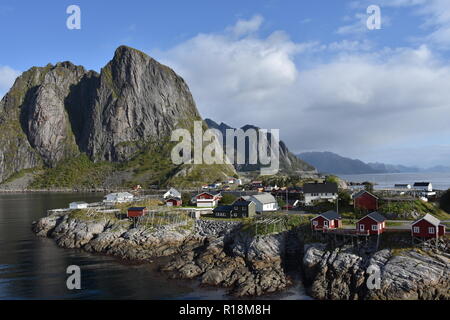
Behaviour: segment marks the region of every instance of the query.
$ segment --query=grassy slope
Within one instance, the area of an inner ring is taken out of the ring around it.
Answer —
[[[382,203],[379,210],[382,213],[395,215],[399,219],[415,219],[409,215],[412,212],[417,212],[421,215],[430,214],[442,220],[450,220],[450,214],[447,213],[439,209],[436,205],[419,200],[416,200],[412,202],[400,202]]]

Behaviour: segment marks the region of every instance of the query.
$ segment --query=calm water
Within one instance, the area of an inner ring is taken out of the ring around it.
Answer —
[[[433,184],[433,188],[437,190],[446,190],[450,188],[450,173],[398,173],[394,174],[374,174],[352,175],[338,175],[343,179],[350,182],[363,182],[367,181],[372,182],[377,184],[376,188],[393,188],[395,184],[412,184],[416,182],[430,182]]]
[[[70,202],[77,200],[92,202],[102,199],[102,195],[86,194],[0,194],[0,299],[162,299],[228,299],[223,290],[215,289],[200,289],[196,281],[178,281],[166,279],[163,274],[156,271],[157,264],[131,264],[122,262],[114,258],[90,254],[79,250],[58,249],[53,240],[37,238],[31,231],[31,223],[42,217],[48,209],[67,207]],[[82,273],[82,290],[76,291],[69,291],[66,287],[66,268],[70,265],[77,265],[81,267]],[[270,297],[278,299],[309,299],[304,295],[302,286],[298,285],[285,293]]]

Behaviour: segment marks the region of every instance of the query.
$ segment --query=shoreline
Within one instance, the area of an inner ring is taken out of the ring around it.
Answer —
[[[294,284],[285,270],[286,256],[285,251],[287,232],[259,238],[250,236],[240,230],[241,222],[196,220],[191,230],[184,228],[165,228],[149,230],[142,226],[134,227],[125,221],[101,220],[93,220],[71,217],[67,214],[56,214],[41,219],[33,224],[33,231],[37,236],[53,238],[59,247],[71,249],[81,249],[87,252],[112,256],[121,260],[145,263],[164,257],[170,261],[158,269],[170,279],[196,280],[201,286],[221,288],[234,298],[253,298],[284,291]]]

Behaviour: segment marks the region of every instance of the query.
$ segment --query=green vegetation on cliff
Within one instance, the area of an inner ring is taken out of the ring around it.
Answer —
[[[114,170],[115,166],[114,164],[106,162],[94,163],[84,153],[79,156],[62,162],[54,168],[46,169],[43,174],[37,176],[30,186],[32,189],[71,188],[95,188],[101,186],[107,176]]]
[[[419,200],[414,201],[396,202],[383,201],[380,205],[379,212],[385,214],[388,218],[393,219],[400,219],[413,220],[417,218],[417,215],[422,216],[430,214],[440,219],[446,220],[450,219],[450,215],[446,213],[442,210],[438,208],[435,204]]]

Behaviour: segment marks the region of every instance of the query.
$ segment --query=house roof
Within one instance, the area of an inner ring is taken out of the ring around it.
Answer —
[[[134,196],[130,193],[126,192],[120,192],[118,193],[112,193],[107,195],[107,196],[122,197],[132,197]]]
[[[232,205],[237,206],[248,206],[252,203],[254,203],[253,201],[247,200],[242,200],[234,202],[234,204]]]
[[[414,222],[413,225],[418,223],[419,221],[424,220],[437,227],[441,224],[441,221],[435,217],[430,214],[426,214],[424,217]]]
[[[308,183],[310,184],[305,184],[303,188],[304,193],[337,193],[338,191],[338,187],[336,183]]]
[[[198,194],[194,197],[197,197],[203,194],[208,194],[212,196],[216,197],[221,195],[221,192],[202,192]]]
[[[321,216],[327,220],[337,220],[341,219],[341,218],[337,212],[333,211],[330,211],[320,214],[316,217],[311,220],[313,220]]]
[[[253,199],[263,204],[277,203],[277,202],[274,196],[269,193],[264,193],[262,194],[254,195],[249,198],[252,199]],[[246,200],[250,200],[248,199],[243,199]]]
[[[132,207],[127,210],[129,211],[142,211],[148,209],[145,207]]]
[[[74,204],[76,205],[87,204],[87,202],[79,201],[78,202],[74,202],[70,203],[71,205]]]
[[[428,182],[418,182],[414,183],[414,186],[417,187],[426,187],[430,185],[432,183]]]
[[[380,223],[383,222],[387,220],[384,216],[377,212],[373,212],[371,213],[359,220],[360,221],[367,217],[369,217],[375,221]]]
[[[172,200],[181,201],[182,199],[178,197],[170,197],[172,198],[168,198],[167,197],[166,202]]]
[[[181,196],[181,193],[179,191],[174,188],[170,188],[165,194],[171,194],[175,196]]]
[[[212,211],[215,212],[229,212],[233,211],[233,207],[229,205],[225,205],[227,206],[221,206],[217,207]]]
[[[354,200],[355,199],[358,198],[364,194],[366,193],[377,199],[379,198],[375,195],[365,190],[362,190],[358,192],[352,196]]]

